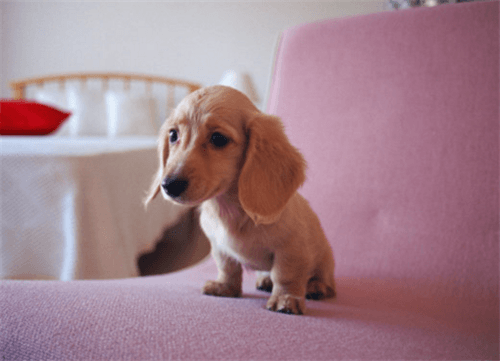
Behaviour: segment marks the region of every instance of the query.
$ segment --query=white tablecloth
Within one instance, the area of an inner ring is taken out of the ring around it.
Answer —
[[[138,275],[137,259],[138,255],[153,248],[163,229],[174,224],[186,209],[162,201],[154,201],[146,212],[141,202],[157,168],[156,142],[155,138],[129,138],[115,139],[83,138],[79,139],[44,137],[0,137],[0,182],[1,186],[0,205],[0,278],[44,278],[66,280],[134,277]]]

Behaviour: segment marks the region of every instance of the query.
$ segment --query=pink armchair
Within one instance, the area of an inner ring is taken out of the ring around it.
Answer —
[[[287,29],[280,38],[267,110],[282,117],[291,141],[301,149],[309,163],[308,180],[301,191],[318,214],[335,253],[338,297],[330,301],[307,301],[308,310],[302,317],[270,312],[264,308],[268,294],[254,290],[255,274],[245,273],[243,298],[229,299],[201,295],[200,290],[206,280],[214,278],[216,269],[211,259],[174,274],[119,280],[58,282],[54,281],[4,281],[0,283],[0,356],[4,359],[262,359],[270,360],[325,359],[499,359],[499,2],[445,5],[436,8],[399,11],[345,19],[330,20]]]

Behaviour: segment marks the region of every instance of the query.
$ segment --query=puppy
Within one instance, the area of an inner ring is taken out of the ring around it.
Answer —
[[[320,299],[335,296],[333,255],[317,217],[305,199],[295,191],[305,181],[305,162],[299,151],[290,144],[279,118],[260,112],[244,94],[232,88],[221,86],[212,86],[191,93],[177,107],[161,128],[159,142],[159,168],[145,201],[146,205],[160,192],[168,200],[188,206],[200,206],[200,225],[211,243],[211,253],[216,262],[219,274],[217,280],[207,282],[202,290],[204,294],[227,297],[239,297],[242,293],[242,266],[258,271],[257,289],[273,292],[266,305],[269,310],[292,314],[302,314],[305,310],[305,298]]]

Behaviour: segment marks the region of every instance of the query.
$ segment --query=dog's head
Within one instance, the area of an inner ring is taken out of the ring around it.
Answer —
[[[289,143],[279,118],[260,112],[244,94],[232,88],[221,86],[213,86],[193,92],[183,100],[164,123],[160,131],[158,151],[159,155],[159,168],[145,201],[146,205],[161,191],[164,197],[177,203],[194,206],[230,191],[236,191],[240,203],[245,212],[258,224],[273,223],[279,216],[290,198],[305,179],[305,162],[300,152]]]

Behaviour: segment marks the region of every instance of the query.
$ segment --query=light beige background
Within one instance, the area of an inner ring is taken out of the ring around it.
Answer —
[[[276,40],[280,31],[284,28],[298,24],[333,17],[342,17],[384,11],[385,0],[315,2],[310,1],[292,2],[245,2],[232,0],[224,2],[146,2],[142,1],[100,2],[22,2],[4,1],[0,2],[1,18],[1,97],[10,97],[9,80],[59,73],[85,71],[125,71],[183,78],[209,85],[217,83],[225,70],[234,69],[248,72],[251,76],[260,99],[265,99]]]

